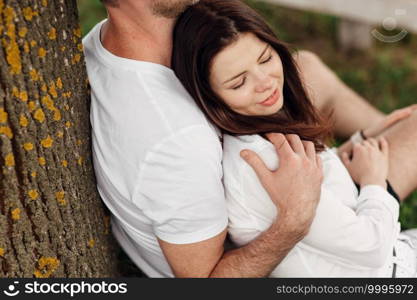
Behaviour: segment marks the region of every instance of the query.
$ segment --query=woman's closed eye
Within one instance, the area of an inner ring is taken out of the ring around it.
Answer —
[[[238,89],[244,85],[246,80],[246,77],[244,77],[241,83],[236,86],[232,87],[233,90],[237,90]],[[267,58],[260,62],[260,64],[264,64],[270,61],[271,61],[272,57],[272,54],[270,54]]]
[[[262,64],[264,64],[268,62],[272,59],[272,53],[268,58],[260,62]]]
[[[239,85],[232,87],[233,90],[236,90],[243,86],[246,80],[246,77],[244,77],[242,81]]]

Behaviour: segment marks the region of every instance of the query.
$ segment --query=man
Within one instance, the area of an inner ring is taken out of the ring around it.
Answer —
[[[172,32],[176,17],[195,0],[103,0],[108,12],[108,20],[97,25],[84,40],[87,65],[92,90],[91,121],[93,129],[93,155],[99,193],[113,214],[112,225],[114,235],[131,259],[150,277],[264,277],[268,275],[295,244],[305,236],[312,221],[319,197],[322,174],[320,164],[293,150],[302,143],[299,139],[277,135],[270,136],[278,151],[292,152],[286,169],[270,172],[256,155],[248,151],[243,156],[253,168],[279,210],[279,217],[269,230],[244,247],[225,252],[223,247],[226,236],[227,216],[221,180],[221,146],[216,130],[204,117],[169,68],[172,48]],[[324,91],[322,83],[333,85],[337,80],[312,54],[303,52],[298,59],[305,81],[310,84],[319,108],[325,110],[331,107],[337,112],[341,102],[334,102],[335,96],[328,88]],[[373,109],[355,95],[347,93],[342,100],[357,104],[361,110],[367,112],[367,117],[356,123],[357,128],[346,126],[350,121],[341,114],[339,129],[342,134],[350,134],[355,130],[383,120],[383,115]],[[286,187],[281,181],[284,176],[291,176],[292,180]],[[321,81],[309,80],[322,76]],[[311,75],[311,70],[317,70],[318,74]],[[342,91],[349,90],[343,85]]]

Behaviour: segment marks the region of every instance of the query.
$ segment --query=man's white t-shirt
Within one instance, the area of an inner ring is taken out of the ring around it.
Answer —
[[[228,221],[222,181],[222,149],[217,129],[210,124],[176,77],[173,70],[159,64],[122,58],[114,55],[103,47],[100,40],[100,29],[104,21],[94,27],[83,40],[88,74],[92,92],[90,118],[92,128],[93,160],[99,193],[112,214],[112,230],[119,243],[132,260],[150,277],[170,277],[174,276],[161,250],[157,238],[170,243],[179,244],[199,242],[215,236],[226,228]]]

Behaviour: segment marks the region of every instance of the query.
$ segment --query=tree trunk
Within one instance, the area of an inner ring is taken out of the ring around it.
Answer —
[[[0,197],[0,277],[112,277],[117,275],[114,242],[111,237],[108,218],[105,214],[102,203],[97,193],[91,157],[88,84],[83,56],[76,0],[0,0]]]

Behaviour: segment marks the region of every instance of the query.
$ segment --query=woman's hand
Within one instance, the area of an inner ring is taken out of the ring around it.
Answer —
[[[374,125],[363,130],[363,134],[366,138],[377,137],[383,133],[386,130],[398,122],[403,120],[409,117],[417,108],[417,104],[414,104],[407,107],[400,109],[395,110],[385,117],[380,121]],[[347,140],[347,141],[337,148],[337,152],[340,158],[343,152],[346,152],[351,157],[353,144],[352,144],[351,140]]]
[[[372,137],[376,137],[382,133],[384,131],[399,121],[400,121],[410,116],[413,112],[413,111],[417,109],[417,104],[415,104],[404,108],[395,110],[381,120],[381,121],[374,125],[368,128],[363,131],[364,135],[368,138]]]
[[[376,184],[386,188],[386,180],[388,175],[389,163],[389,148],[387,140],[383,137],[381,137],[376,140],[376,139],[371,138],[359,144],[354,145],[352,153],[353,155],[351,159],[347,152],[342,152],[342,161],[348,170],[353,180],[362,187],[366,185]]]

